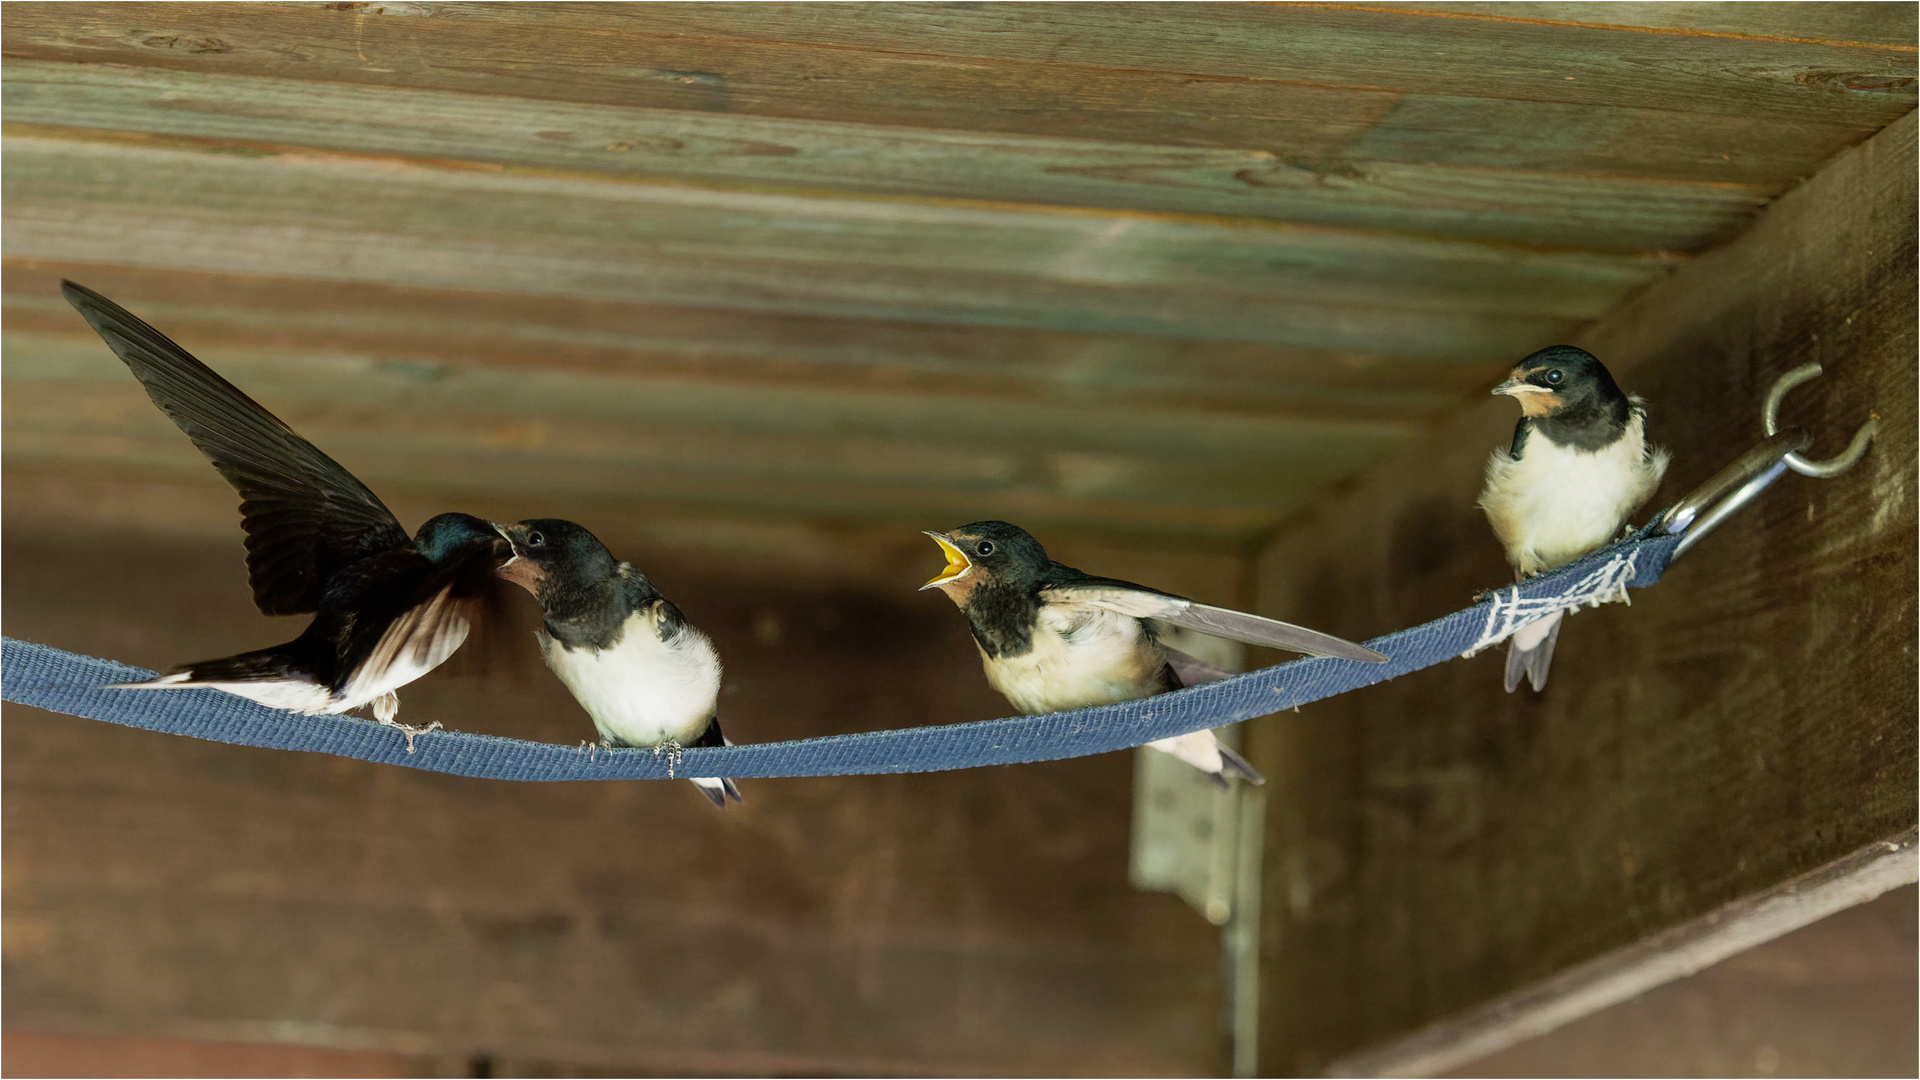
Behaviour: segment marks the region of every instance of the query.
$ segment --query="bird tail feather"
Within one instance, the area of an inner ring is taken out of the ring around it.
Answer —
[[[1255,786],[1265,785],[1265,778],[1235,751],[1222,744],[1218,747],[1222,762],[1222,777],[1230,773]]]
[[[1504,689],[1509,693],[1515,692],[1524,676],[1535,693],[1544,691],[1559,633],[1564,622],[1564,612],[1559,612],[1550,617],[1551,625],[1544,628],[1544,636],[1525,634],[1526,628],[1509,640]]]
[[[116,689],[165,690],[211,688],[233,694],[269,707],[314,715],[339,711],[339,704],[328,687],[312,672],[290,659],[284,652],[289,645],[193,664],[182,670],[142,682],[111,684]]]
[[[1150,748],[1167,754],[1197,769],[1219,786],[1229,786],[1231,778],[1236,776],[1255,784],[1264,784],[1264,778],[1243,758],[1220,742],[1214,732],[1208,728],[1144,744]]]
[[[286,651],[290,646],[280,646],[192,664],[178,671],[142,682],[114,684],[115,688],[138,689],[178,689],[195,688],[224,684],[258,682],[315,682],[313,674],[289,662]]]
[[[725,809],[729,798],[736,803],[744,801],[737,786],[731,778],[690,778],[691,782],[718,808]]]

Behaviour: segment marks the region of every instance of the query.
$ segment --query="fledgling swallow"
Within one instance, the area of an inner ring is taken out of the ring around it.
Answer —
[[[349,472],[168,338],[100,294],[68,281],[61,292],[139,379],[156,405],[177,424],[240,495],[250,583],[257,608],[267,615],[315,614],[302,635],[283,645],[203,662],[128,688],[155,689],[215,688],[273,707],[311,715],[344,713],[371,703],[376,719],[404,731],[410,753],[414,736],[429,729],[399,724],[397,690],[442,664],[464,641],[496,567],[509,556],[505,539],[490,522],[464,514],[444,514],[427,521],[412,539],[382,502]]]
[[[1519,580],[1574,560],[1609,543],[1620,533],[1629,516],[1653,494],[1669,465],[1669,453],[1646,442],[1644,401],[1637,395],[1623,394],[1601,361],[1580,348],[1562,345],[1540,350],[1521,360],[1493,393],[1515,397],[1522,411],[1509,448],[1492,452],[1480,503]],[[1523,626],[1510,638],[1504,688],[1513,693],[1524,674],[1536,692],[1544,689],[1564,611]]]
[[[605,746],[649,748],[673,754],[683,748],[730,745],[721,732],[716,705],[723,667],[710,641],[633,565],[616,560],[600,540],[579,524],[559,519],[535,519],[504,527],[514,555],[497,572],[530,592],[543,610],[544,625],[536,634],[546,663],[589,715]],[[688,778],[718,808],[742,799],[732,779]]]
[[[947,566],[921,589],[939,588],[966,614],[990,684],[1023,713],[1035,714],[1130,701],[1227,677],[1227,673],[1161,642],[1155,621],[1269,648],[1368,662],[1384,662],[1386,656],[1363,646],[1283,622],[1203,604],[1141,585],[1089,575],[1051,560],[1040,543],[1024,530],[1003,521],[982,521],[944,533],[927,531],[947,557]],[[1261,775],[1205,728],[1196,732],[1146,744],[1194,766],[1224,786],[1229,774],[1263,784]]]

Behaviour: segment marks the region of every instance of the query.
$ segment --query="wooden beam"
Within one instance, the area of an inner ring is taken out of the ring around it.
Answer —
[[[1189,81],[1238,80],[1389,93],[1404,91],[1845,122],[1873,128],[1912,106],[1913,49],[1819,40],[1824,33],[1894,35],[1908,18],[1898,13],[1834,20],[1819,8],[1806,9],[1803,38],[1669,34],[1521,18],[1458,18],[1444,12],[1329,3],[1255,9],[1231,4],[1131,5],[1126,9],[1087,9],[1068,4],[814,11],[795,5],[668,4],[640,13],[589,5],[411,4],[291,11],[272,4],[150,4],[23,5],[7,23],[7,57],[134,63],[392,85],[414,85],[673,108],[835,118],[842,102],[858,102],[869,115],[912,126],[1005,130],[1008,88],[1044,118],[1061,99],[1077,112],[1137,117],[1156,86],[1139,75],[1172,74]],[[1170,112],[1231,113],[1233,100],[1190,87],[1168,102]],[[1328,113],[1308,109],[1309,124]]]
[[[248,156],[56,139],[7,139],[8,256],[541,295],[1083,332],[1126,332],[1475,360],[1533,346],[1573,329],[1673,265],[1661,258],[1522,250],[1301,228],[1245,229],[1150,219],[928,205],[883,205],[444,169],[306,153]]]
[[[1390,6],[1424,12],[1446,12],[1513,21],[1524,20],[1556,25],[1577,24],[1627,31],[1640,30],[1664,31],[1697,37],[1756,38],[1913,51],[1920,26],[1913,8],[1848,2],[1770,3],[1724,2],[1583,2],[1571,0],[1442,3],[1417,0]]]
[[[1699,483],[1759,439],[1758,406],[1777,375],[1808,360],[1825,364],[1825,377],[1790,396],[1782,417],[1815,433],[1814,456],[1834,454],[1868,415],[1879,416],[1881,437],[1854,471],[1827,482],[1789,475],[1626,607],[1582,613],[1566,626],[1546,693],[1502,693],[1499,654],[1460,661],[1303,709],[1251,731],[1250,753],[1271,778],[1267,890],[1280,923],[1269,934],[1263,1069],[1314,1073],[1351,1054],[1474,1009],[1793,878],[1915,824],[1916,524],[1915,121],[1912,113],[1778,201],[1746,234],[1629,301],[1578,339],[1649,401],[1651,436],[1675,455],[1666,485],[1640,519]],[[1491,399],[1445,420],[1400,453],[1286,523],[1260,561],[1261,610],[1356,638],[1456,611],[1475,592],[1510,579],[1498,547],[1474,503],[1487,455],[1511,436],[1512,404]]]
[[[1658,34],[1521,19],[1461,19],[1443,13],[1329,4],[1252,8],[1231,4],[1159,4],[1088,10],[1066,3],[994,8],[916,7],[814,12],[800,5],[670,4],[642,13],[578,5],[455,4],[312,11],[298,21],[266,5],[197,5],[156,11],[133,4],[95,4],[69,14],[34,9],[20,22],[13,55],[211,65],[227,70],[325,66],[355,81],[403,81],[427,66],[445,71],[434,78],[494,79],[493,90],[547,82],[550,97],[617,80],[638,85],[625,93],[677,94],[678,107],[704,109],[798,108],[798,83],[758,73],[828,75],[827,92],[914,64],[939,70],[961,61],[1011,74],[1029,65],[1080,72],[1142,71],[1356,89],[1425,92],[1804,119],[1887,120],[1912,106],[1913,50],[1757,37],[1730,40],[1695,34]],[[921,79],[867,87],[879,105],[923,95]],[[1806,93],[1808,75],[1820,79],[1823,93]]]
[[[707,383],[586,371],[428,367],[383,350],[356,352],[282,346],[264,354],[195,342],[195,351],[376,487],[427,485],[466,494],[619,492],[631,499],[752,508],[784,515],[851,516],[934,525],[1011,514],[1040,525],[1249,538],[1322,487],[1364,466],[1406,437],[1407,425],[1383,421],[1268,417],[917,394],[875,388],[859,392]],[[6,333],[5,447],[9,468],[179,482],[212,479],[204,463],[96,337],[65,334]]]
[[[1423,1077],[1445,1073],[1688,975],[1893,889],[1920,880],[1920,864],[1915,861],[1916,833],[1911,829],[1759,893],[1730,903],[1701,918],[1666,930],[1618,951],[1577,966],[1539,984],[1384,1045],[1371,1048],[1331,1064],[1325,1075],[1340,1077]]]
[[[1497,110],[1456,98],[1407,99],[1341,156],[1303,149],[1194,148],[1121,141],[882,127],[871,124],[632,108],[422,90],[87,64],[13,61],[3,79],[9,131],[37,128],[136,133],[199,144],[273,152],[293,146],[428,162],[455,161],[751,190],[903,196],[1275,220],[1453,238],[1608,251],[1697,250],[1722,237],[1798,176],[1865,133],[1757,132],[1739,125],[1743,146],[1764,145],[1779,158],[1737,173],[1716,150],[1727,123],[1643,128],[1640,112],[1565,105],[1510,105]],[[1601,167],[1595,150],[1604,141],[1648,149],[1650,178]],[[1705,161],[1692,177],[1676,162]]]
[[[708,309],[516,294],[486,293],[138,268],[110,264],[15,259],[4,262],[6,326],[16,332],[72,336],[82,326],[58,292],[62,277],[94,286],[195,347],[261,357],[283,352],[350,355],[427,378],[474,369],[575,372],[613,379],[666,379],[723,386],[810,388],[843,392],[912,393],[989,400],[1070,402],[1089,410],[1111,405],[1184,414],[1216,411],[1265,417],[1390,424],[1425,417],[1481,388],[1489,373],[1485,364],[1425,362],[1391,355],[1159,337],[976,327]]]

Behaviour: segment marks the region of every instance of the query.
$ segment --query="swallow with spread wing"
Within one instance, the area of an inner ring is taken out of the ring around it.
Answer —
[[[411,753],[414,736],[437,725],[419,728],[397,723],[397,690],[442,664],[464,642],[496,568],[508,557],[508,544],[492,523],[465,514],[444,514],[427,521],[412,539],[369,488],[277,418],[158,331],[96,292],[66,281],[61,292],[141,382],[150,397],[240,494],[250,583],[257,608],[267,615],[314,614],[303,634],[283,645],[194,664],[150,681],[124,685],[136,689],[214,688],[273,707],[309,714],[338,714],[371,704],[377,720],[403,730]]]

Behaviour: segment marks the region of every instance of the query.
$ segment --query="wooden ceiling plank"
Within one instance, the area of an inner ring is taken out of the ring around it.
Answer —
[[[805,3],[673,3],[628,10],[585,4],[506,5],[457,3],[409,9],[436,18],[653,35],[672,33],[737,43],[760,42],[997,61],[1021,61],[1304,82],[1322,85],[1810,119],[1872,115],[1882,125],[1913,108],[1915,52],[1811,40],[1655,34],[1576,24],[1461,18],[1388,6],[1331,4],[1143,3],[1122,5],[934,3],[819,10]],[[1815,6],[1801,16],[1818,38],[1825,14]],[[1885,25],[1895,34],[1904,17],[1889,12]],[[1789,26],[1796,16],[1784,13],[1774,23]]]
[[[1640,112],[1541,106],[1546,123],[1517,127],[1506,108],[1464,99],[1410,98],[1354,147],[1367,161],[1280,159],[1263,151],[1185,149],[632,109],[184,72],[18,61],[4,71],[5,113],[12,132],[73,128],[180,138],[269,151],[299,147],[436,162],[474,162],[659,182],[955,199],[1253,218],[1553,247],[1618,251],[1702,249],[1752,214],[1798,172],[1781,173],[1769,184],[1697,183],[1500,170],[1492,163],[1552,141],[1516,132],[1561,131],[1569,144],[1556,151],[1571,160],[1644,128]],[[1818,132],[1808,159],[1868,132]]]
[[[175,337],[227,353],[269,358],[295,352],[359,358],[365,364],[429,383],[468,370],[568,372],[636,385],[658,380],[732,387],[771,386],[853,393],[884,392],[960,396],[984,400],[1055,401],[1087,408],[1161,409],[1374,424],[1410,420],[1451,405],[1488,382],[1487,365],[1396,363],[1384,358],[1229,343],[813,319],[804,338],[778,325],[794,317],[606,304],[605,329],[575,325],[576,301],[546,311],[541,298],[490,295],[458,297],[458,307],[339,311],[237,306],[260,298],[257,291],[189,304],[154,301],[132,270],[81,265],[29,277],[10,262],[5,321],[10,332],[81,335],[85,328],[58,295],[58,277],[67,276],[105,290]],[[324,290],[295,281],[273,300],[284,304]],[[421,291],[408,290],[388,301],[419,301]]]
[[[1501,18],[1612,27],[1668,30],[1682,33],[1774,38],[1778,40],[1864,45],[1913,50],[1920,35],[1920,11],[1914,4],[1804,1],[1791,3],[1736,1],[1726,2],[1640,2],[1633,0],[1586,2],[1570,0],[1443,3],[1415,0],[1382,5],[1415,11],[1450,12]]]
[[[538,517],[600,504],[606,515],[729,514],[763,525],[785,526],[795,522],[856,523],[916,530],[990,518],[1011,519],[1040,532],[1064,531],[1131,542],[1198,543],[1210,550],[1238,550],[1272,529],[1274,519],[1269,513],[1092,500],[1064,501],[1052,495],[1018,490],[954,495],[903,488],[890,501],[877,500],[870,489],[836,484],[743,483],[654,469],[592,467],[572,470],[558,477],[546,469],[512,468],[480,475],[456,462],[408,460],[393,462],[391,474],[360,467],[360,474],[390,499],[429,497],[433,506],[497,506],[505,516]],[[10,446],[5,476],[10,484],[20,477],[66,485],[97,482],[132,488],[205,485],[205,467],[183,458],[173,465],[155,457],[147,447],[123,446],[111,454],[72,458],[61,451],[49,456]]]
[[[1238,102],[1261,117],[1320,131],[1336,146],[1401,91],[1684,111],[1878,127],[1911,109],[1915,99],[1912,53],[1753,38],[1737,40],[1314,5],[1178,4],[860,5],[826,9],[784,4],[650,4],[642,8],[555,4],[370,5],[346,11],[281,4],[181,4],[19,5],[7,20],[6,57],[115,62],[668,108],[1041,134],[1073,130],[1111,139],[1154,141],[1142,129],[1185,130],[1178,144],[1266,148],[1236,135],[1208,143],[1210,118],[1235,105],[1216,88],[1164,78],[1239,79],[1341,90],[1319,102],[1255,95]]]
[[[655,379],[642,383],[562,372],[459,372],[427,380],[329,352],[237,356],[195,342],[196,352],[369,481],[465,474],[476,487],[554,485],[557,490],[593,490],[631,472],[662,491],[712,484],[745,492],[798,487],[833,491],[836,506],[990,502],[1004,494],[1071,507],[1096,503],[1123,517],[1269,519],[1402,442],[1410,427],[1380,422],[1223,417],[1171,410],[1004,403],[965,398],[708,386]],[[96,339],[8,330],[5,340],[5,454],[11,463],[172,461],[171,470],[190,473],[198,457]],[[1099,515],[1084,505],[1073,513],[1090,522]]]
[[[1451,313],[1256,301],[1234,296],[1067,285],[1026,277],[950,273],[901,275],[899,271],[799,262],[724,265],[712,257],[671,260],[550,245],[538,251],[482,243],[408,243],[378,231],[322,232],[205,216],[161,223],[144,214],[39,212],[17,200],[10,203],[6,249],[13,256],[125,262],[137,266],[334,280],[369,280],[416,287],[544,295],[945,324],[1250,341],[1341,350],[1385,352],[1441,360],[1468,360],[1515,353],[1533,343],[1562,338],[1589,319],[1500,313]]]
[[[1339,159],[1362,171],[1378,161],[1640,179],[1745,184],[1777,192],[1812,173],[1837,154],[1873,135],[1875,127],[1649,109],[1606,108],[1582,104],[1505,100],[1409,93],[1363,136],[1345,148]]]
[[[398,20],[289,5],[179,6],[105,4],[54,12],[18,7],[6,19],[5,57],[121,64],[402,88],[430,89],[642,108],[981,132],[1198,147],[1286,149],[1308,155],[1328,154],[1360,134],[1391,105],[1398,95],[1152,71],[1088,72],[1041,63],[930,62],[921,58],[791,46],[697,41],[616,32],[609,29],[529,26],[503,32],[497,24],[471,20]]]
[[[987,398],[872,391],[856,394],[809,388],[723,386],[671,379],[632,380],[560,370],[504,371],[483,368],[449,371],[429,377],[364,356],[318,351],[283,351],[268,356],[201,346],[194,351],[291,422],[304,415],[335,423],[344,415],[415,406],[468,418],[472,426],[489,429],[523,420],[547,422],[557,440],[573,425],[603,424],[641,429],[687,427],[718,432],[796,434],[810,437],[912,439],[963,456],[972,448],[985,457],[1009,446],[1030,451],[1160,455],[1176,460],[1281,462],[1287,456],[1345,440],[1378,447],[1404,439],[1414,425],[1389,419],[1283,416],[1228,416],[1162,407],[1089,406],[1069,401],[1011,402]],[[11,329],[4,336],[8,353],[7,388],[67,387],[77,394],[121,394],[122,405],[166,430],[124,369],[100,343],[80,335],[46,335]]]
[[[1540,253],[1317,231],[1268,234],[1157,221],[1127,221],[735,195],[392,167],[285,156],[271,160],[44,140],[7,140],[7,254],[253,274],[377,280],[396,284],[951,322],[1254,340],[1415,355],[1471,355],[1490,334],[1501,350],[1593,315],[1667,268],[1661,260]]]
[[[668,441],[675,431],[649,441],[630,437],[588,456],[520,451],[449,430],[444,419],[410,440],[348,443],[346,452],[336,449],[353,430],[330,427],[307,431],[375,489],[453,488],[494,495],[596,495],[645,501],[655,499],[778,508],[782,511],[885,518],[912,512],[950,521],[1034,513],[1112,527],[1151,525],[1162,531],[1255,531],[1269,527],[1319,489],[1363,467],[1372,458],[1354,455],[1265,472],[1257,478],[1224,470],[1181,469],[1164,463],[1136,473],[1127,461],[1065,455],[991,463],[1006,472],[941,470],[927,448],[907,443],[825,444],[815,440],[756,438],[709,444]],[[204,461],[172,431],[143,435],[134,427],[103,424],[112,413],[67,428],[43,409],[29,415],[10,405],[5,447],[9,470],[56,471],[102,480],[202,483],[209,474]],[[848,466],[854,452],[864,464],[887,458],[903,466],[890,472]],[[408,421],[434,419],[407,413]]]

